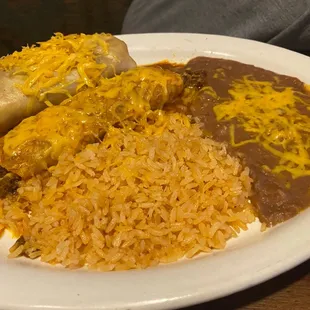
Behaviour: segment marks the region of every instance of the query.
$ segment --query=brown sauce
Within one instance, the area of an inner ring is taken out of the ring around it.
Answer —
[[[251,199],[260,220],[270,226],[284,221],[294,216],[302,210],[310,205],[310,176],[302,176],[294,179],[289,172],[273,173],[263,168],[264,164],[272,168],[276,166],[278,159],[275,155],[265,149],[257,142],[236,147],[231,145],[231,139],[229,129],[231,124],[238,124],[238,119],[227,121],[218,121],[214,111],[214,107],[232,98],[229,92],[234,81],[240,80],[246,76],[255,81],[271,82],[274,89],[292,88],[295,92],[299,94],[306,104],[296,104],[299,113],[308,117],[310,123],[310,94],[306,91],[304,83],[296,78],[279,74],[253,66],[229,60],[201,57],[191,60],[186,66],[166,64],[159,65],[182,74],[186,88],[198,93],[192,100],[187,100],[185,94],[165,106],[165,110],[181,112],[199,118],[203,124],[207,134],[216,140],[228,143],[228,149],[230,153],[241,157],[243,161],[250,169],[250,174],[254,181],[253,192]],[[242,140],[251,138],[251,134],[240,128],[235,133],[236,139]],[[215,96],[202,89],[207,86],[217,94]]]

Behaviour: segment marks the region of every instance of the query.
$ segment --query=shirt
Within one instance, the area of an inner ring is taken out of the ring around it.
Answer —
[[[195,0],[134,0],[131,5],[128,11],[123,24],[122,33],[170,32],[184,32],[217,34],[245,38],[269,43],[297,51],[302,52],[310,52],[310,0]]]

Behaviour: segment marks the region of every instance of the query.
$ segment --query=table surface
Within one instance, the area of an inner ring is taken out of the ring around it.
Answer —
[[[218,300],[184,309],[185,310],[232,310],[236,309],[241,310],[267,310],[271,309],[278,310],[310,310],[310,260],[295,268],[283,274],[260,285]]]

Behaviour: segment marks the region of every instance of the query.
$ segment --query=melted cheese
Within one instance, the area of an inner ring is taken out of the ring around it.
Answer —
[[[292,88],[283,88],[276,91],[270,82],[262,82],[250,80],[247,76],[241,81],[235,81],[229,92],[233,99],[213,107],[218,121],[229,121],[237,118],[239,127],[240,126],[251,135],[251,139],[235,143],[235,128],[232,124],[230,128],[231,140],[231,145],[236,147],[250,143],[258,143],[279,159],[278,163],[271,171],[275,173],[279,173],[285,171],[291,173],[293,178],[310,175],[310,160],[308,151],[310,150],[310,117],[301,113],[297,106],[298,105],[308,110],[310,109],[310,105],[303,100]]]
[[[49,143],[50,147],[47,151],[52,159],[57,159],[62,150],[69,147],[74,150],[79,144],[81,139],[85,133],[86,126],[95,127],[91,125],[96,124],[96,120],[82,111],[78,111],[69,107],[59,106],[54,106],[51,108],[43,111],[35,116],[30,117],[26,119],[18,126],[11,130],[8,134],[4,136],[4,144],[3,149],[5,153],[14,156],[20,151],[25,152],[24,145],[28,142],[36,141],[40,143],[40,141]]]
[[[214,75],[213,73],[213,78],[223,80],[225,80],[226,74],[225,75],[225,70],[222,68],[217,68],[215,71]]]
[[[138,67],[122,74],[111,79],[102,79],[99,86],[94,89],[82,92],[72,98],[68,99],[61,104],[66,105],[76,108],[82,109],[96,115],[103,115],[108,112],[119,115],[120,109],[124,111],[132,111],[133,109],[137,112],[137,116],[141,114],[137,111],[145,111],[151,108],[162,108],[163,104],[167,102],[170,96],[174,94],[176,95],[182,91],[183,87],[183,82],[181,76],[175,73],[159,68]],[[96,105],[87,103],[90,101],[97,101]],[[91,108],[91,110],[86,109]]]
[[[80,142],[84,133],[80,130],[85,130],[84,124],[90,124],[87,128],[94,129],[94,136],[99,129],[106,130],[117,123],[121,123],[123,128],[130,130],[136,119],[143,118],[147,111],[151,109],[150,103],[157,107],[161,106],[168,100],[170,95],[174,93],[176,96],[183,88],[183,82],[181,76],[175,73],[158,68],[148,68],[141,67],[132,70],[110,79],[102,79],[101,85],[93,89],[89,89],[81,92],[75,96],[66,100],[59,106],[53,106],[46,109],[35,116],[25,119],[5,136],[3,150],[6,155],[10,157],[15,155],[19,152],[26,152],[23,148],[29,141],[45,141],[49,142],[51,146],[52,158],[56,159],[62,148],[67,147],[75,148],[75,144]]]
[[[138,92],[140,96],[150,103],[158,101],[165,103],[169,97],[169,88],[174,86],[179,87],[181,92],[183,86],[183,82],[181,76],[168,70],[161,69],[161,68],[144,67],[141,67],[125,72],[118,76],[113,79],[114,86],[112,88],[110,81],[102,79],[98,88],[97,92],[106,92],[108,89],[111,93],[111,96],[117,96],[119,91],[127,93],[134,91]],[[117,88],[118,90],[114,89]]]
[[[112,36],[108,34],[80,35],[74,34],[65,36],[61,33],[57,33],[49,40],[41,43],[37,46],[24,47],[21,52],[16,52],[0,59],[0,69],[11,73],[17,75],[24,77],[24,82],[20,84],[16,85],[26,96],[33,96],[42,102],[50,104],[47,98],[47,94],[64,94],[70,97],[68,88],[74,84],[77,90],[81,89],[84,86],[91,87],[95,87],[106,65],[101,63],[97,63],[97,57],[101,55],[108,55],[109,51],[109,47],[105,40]]]

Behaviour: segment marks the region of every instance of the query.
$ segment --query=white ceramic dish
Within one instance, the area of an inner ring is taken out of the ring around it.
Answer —
[[[8,247],[14,242],[7,234],[0,241],[0,309],[93,309],[171,309],[198,303],[224,296],[257,284],[275,276],[301,263],[310,257],[310,236],[309,232],[310,208],[298,216],[262,234],[258,223],[252,224],[247,232],[242,233],[240,238],[230,241],[226,250],[190,260],[140,271],[115,272],[107,273],[88,272],[84,270],[70,271],[23,259],[7,260]],[[133,57],[142,65],[166,59],[184,62],[195,56],[201,55],[232,59],[255,65],[278,72],[298,77],[305,82],[310,83],[310,58],[279,48],[256,42],[219,36],[195,34],[145,34],[120,36],[126,42]]]

